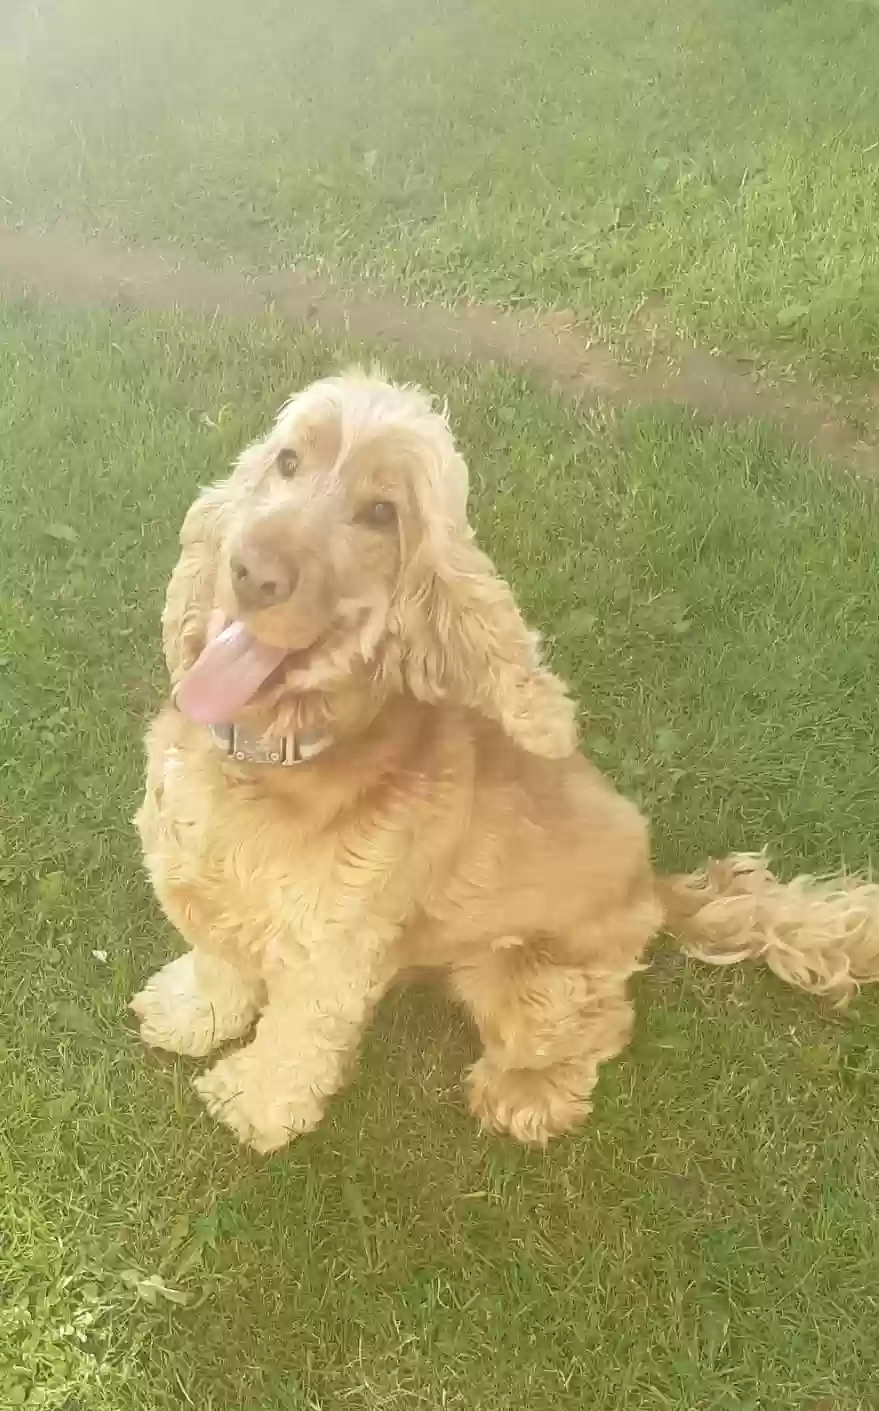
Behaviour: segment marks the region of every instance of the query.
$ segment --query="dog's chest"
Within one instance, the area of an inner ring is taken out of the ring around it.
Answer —
[[[311,952],[326,945],[331,935],[367,929],[396,910],[391,882],[400,861],[400,839],[393,831],[361,818],[329,824],[298,804],[259,787],[260,782],[219,769],[213,760],[193,759],[175,745],[165,749],[159,762],[161,785],[151,791],[143,810],[153,814],[143,829],[147,861],[158,885],[185,890],[193,899],[193,910],[205,918],[215,937],[253,954],[287,940]]]

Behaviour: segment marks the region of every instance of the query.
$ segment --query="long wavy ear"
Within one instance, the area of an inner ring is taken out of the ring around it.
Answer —
[[[162,618],[163,650],[173,685],[195,661],[205,647],[208,622],[215,603],[217,575],[224,541],[236,500],[259,480],[267,463],[266,443],[260,441],[248,446],[239,456],[232,474],[228,479],[202,491],[186,514],[180,533],[181,554],[169,581]]]
[[[471,532],[450,528],[438,543],[427,540],[416,550],[402,579],[393,614],[394,632],[400,641],[403,677],[417,699],[432,703],[447,702],[470,708],[500,723],[512,741],[531,753],[551,758],[568,756],[577,746],[576,712],[563,682],[542,664],[538,637],[526,627],[507,584],[498,576],[490,560],[475,545]]]
[[[181,554],[170,578],[161,620],[164,654],[173,685],[195,661],[205,646],[208,620],[214,605],[217,571],[229,498],[225,485],[204,491],[186,513],[180,534]]]

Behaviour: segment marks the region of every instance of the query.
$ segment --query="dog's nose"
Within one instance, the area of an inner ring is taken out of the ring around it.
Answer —
[[[231,557],[230,568],[233,588],[239,604],[245,610],[254,611],[271,607],[289,599],[294,589],[297,575],[294,569],[274,554],[262,549],[242,547]]]

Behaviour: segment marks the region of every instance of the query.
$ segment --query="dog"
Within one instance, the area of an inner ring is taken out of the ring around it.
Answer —
[[[131,1002],[145,1044],[198,1058],[245,1037],[194,1082],[208,1111],[257,1152],[270,1153],[316,1125],[346,1078],[373,1008],[397,979],[426,970],[438,972],[475,1022],[484,1049],[468,1077],[470,1108],[489,1130],[541,1145],[586,1117],[600,1067],[627,1044],[634,1020],[627,984],[663,925],[677,931],[690,953],[719,964],[761,957],[786,981],[844,1002],[858,985],[879,979],[879,886],[854,879],[777,881],[761,855],[735,855],[682,878],[655,875],[645,820],[579,750],[576,708],[467,523],[468,473],[443,411],[418,389],[356,371],[315,383],[286,403],[266,437],[244,451],[229,479],[201,493],[186,516],[163,616],[163,640],[173,693],[148,733],[146,793],[135,820],[157,899],[187,945]]]

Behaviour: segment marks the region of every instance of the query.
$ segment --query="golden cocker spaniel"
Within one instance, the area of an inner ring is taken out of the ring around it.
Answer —
[[[290,401],[265,439],[245,450],[229,480],[201,494],[186,517],[162,623],[173,698],[149,730],[147,791],[137,817],[147,866],[161,905],[188,945],[132,1001],[146,1044],[197,1057],[250,1035],[194,1084],[210,1112],[261,1153],[274,1150],[318,1123],[329,1098],[342,1086],[371,1011],[395,978],[413,970],[438,970],[474,1019],[484,1048],[469,1077],[471,1107],[488,1127],[536,1143],[565,1131],[587,1114],[600,1065],[624,1047],[633,1023],[627,983],[664,920],[686,935],[689,951],[719,963],[761,956],[790,982],[844,999],[858,982],[879,979],[879,887],[853,881],[779,883],[758,857],[737,855],[688,878],[658,879],[651,868],[646,822],[578,750],[575,708],[467,524],[468,475],[445,418],[419,390],[355,373],[318,382]]]

